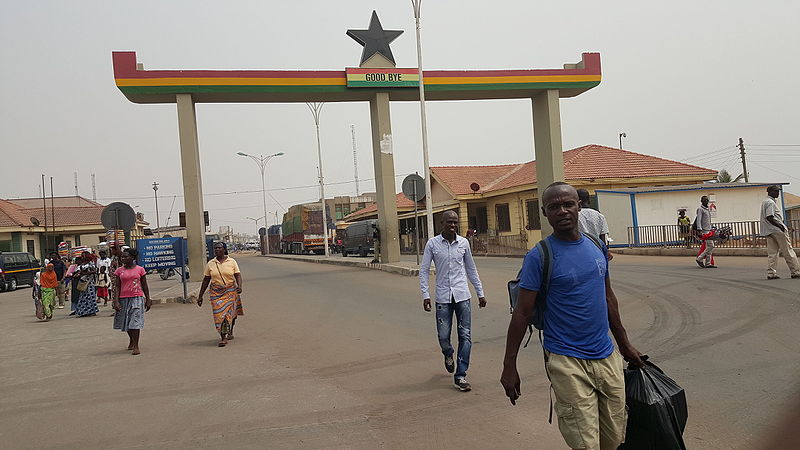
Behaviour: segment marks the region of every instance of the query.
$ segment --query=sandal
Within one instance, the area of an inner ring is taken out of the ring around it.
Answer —
[[[224,347],[228,344],[225,342],[219,342],[218,345],[218,347]]]

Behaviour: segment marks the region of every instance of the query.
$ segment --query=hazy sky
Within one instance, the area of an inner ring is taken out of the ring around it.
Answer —
[[[399,67],[417,67],[411,1],[157,1],[103,1],[4,2],[0,9],[0,61],[3,79],[0,89],[0,151],[3,155],[0,198],[38,196],[41,173],[54,177],[56,196],[73,194],[73,171],[78,171],[80,194],[91,198],[90,173],[95,172],[98,202],[127,201],[155,224],[152,181],[160,182],[159,207],[163,226],[172,205],[172,225],[183,207],[175,104],[139,105],[129,102],[114,85],[111,51],[135,51],[146,69],[341,69],[358,65],[362,47],[344,34],[348,28],[367,28],[372,10],[376,8],[384,28],[406,30],[391,46]],[[591,143],[618,146],[618,133],[627,132],[624,149],[741,173],[735,145],[741,136],[748,148],[751,181],[792,182],[786,191],[800,193],[800,85],[797,81],[800,3],[791,1],[564,2],[423,0],[423,49],[426,69],[481,69],[552,68],[578,61],[583,51],[601,52],[604,81],[586,94],[561,101],[564,150]],[[215,231],[220,224],[252,232],[250,217],[261,217],[260,173],[253,161],[234,155],[238,151],[256,154],[287,153],[268,164],[269,215],[295,203],[318,200],[316,143],[312,117],[305,104],[199,104],[197,110],[205,199]],[[531,101],[516,101],[430,102],[428,108],[431,165],[512,164],[533,159]],[[374,190],[368,104],[336,103],[324,106],[320,123],[327,196],[355,194],[350,124],[355,124],[361,190]],[[423,170],[418,103],[392,103],[395,169],[398,176]]]

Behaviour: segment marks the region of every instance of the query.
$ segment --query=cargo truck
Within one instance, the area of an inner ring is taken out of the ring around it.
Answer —
[[[282,236],[280,240],[281,248],[281,253],[290,254],[304,254],[312,252],[318,254],[324,253],[324,238],[322,224],[322,214],[321,205],[317,203],[292,206],[284,215],[281,228]],[[328,214],[329,246],[333,246],[333,224]]]

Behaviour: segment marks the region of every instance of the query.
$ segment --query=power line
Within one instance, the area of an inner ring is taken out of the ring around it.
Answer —
[[[775,172],[788,177],[792,179],[800,181],[800,179],[793,175],[790,175],[781,171],[765,166],[761,164],[757,163],[754,162],[754,164],[765,169]]]
[[[207,193],[203,194],[204,197],[209,196],[234,195],[241,194],[258,193],[262,190],[243,190],[241,191],[231,191],[215,193]],[[267,189],[267,192],[273,191],[274,192],[313,188],[319,188],[318,183],[313,185],[309,185],[288,187]],[[119,200],[123,199],[128,200],[149,199],[154,197],[148,196],[135,196],[131,197],[112,197],[100,198],[97,200]],[[348,181],[330,182],[325,184],[325,186],[333,186],[354,183],[353,179]],[[183,198],[183,194],[175,194],[169,195],[165,194],[158,197],[161,198],[170,198],[174,196]],[[411,173],[405,173],[403,174],[396,174],[395,178],[405,177]],[[360,179],[360,181],[375,181],[374,177],[367,179]]]

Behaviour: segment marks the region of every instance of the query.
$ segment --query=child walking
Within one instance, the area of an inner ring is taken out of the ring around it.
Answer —
[[[103,306],[106,306],[108,302],[110,281],[110,278],[107,272],[107,266],[101,266],[100,271],[98,275],[97,288],[97,298],[98,296],[97,304],[101,298],[103,301]]]

